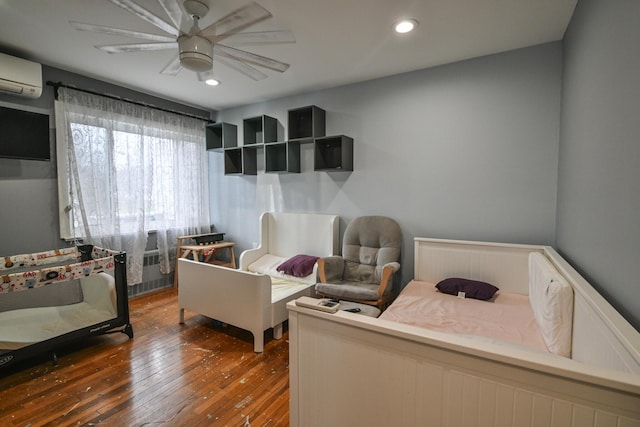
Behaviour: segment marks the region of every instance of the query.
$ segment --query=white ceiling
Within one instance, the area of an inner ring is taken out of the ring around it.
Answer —
[[[216,110],[367,80],[562,39],[578,0],[256,0],[273,14],[273,18],[252,27],[246,31],[275,30],[291,30],[296,38],[296,44],[242,47],[246,50],[289,63],[290,67],[283,75],[267,69],[268,78],[256,82],[220,64],[214,66],[215,75],[222,81],[222,86],[210,87],[197,81],[195,73],[185,70],[174,77],[158,73],[177,53],[169,50],[116,54],[107,54],[94,48],[98,44],[132,43],[141,41],[127,37],[83,32],[72,29],[68,21],[78,21],[164,35],[162,31],[106,0],[0,0],[0,51],[189,105]],[[236,0],[210,0],[211,10],[201,22],[203,27],[247,2]],[[392,24],[401,17],[412,17],[420,22],[416,31],[405,35],[393,34]],[[156,0],[138,0],[139,4],[169,21]]]

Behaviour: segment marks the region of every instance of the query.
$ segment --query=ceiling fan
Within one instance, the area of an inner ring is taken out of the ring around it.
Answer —
[[[255,2],[250,3],[235,10],[203,29],[198,28],[198,21],[209,12],[208,0],[157,0],[172,22],[169,23],[132,0],[108,0],[112,3],[159,28],[171,36],[165,36],[73,21],[69,24],[77,30],[132,37],[149,41],[143,43],[104,45],[94,46],[107,53],[118,53],[170,49],[178,48],[178,55],[174,58],[161,70],[161,74],[176,75],[184,68],[195,71],[201,82],[213,77],[214,55],[216,60],[257,81],[264,79],[268,75],[254,67],[260,67],[283,73],[289,68],[289,64],[219,43],[223,40],[236,44],[251,45],[296,43],[290,31],[241,32],[244,30],[272,16],[270,12]]]

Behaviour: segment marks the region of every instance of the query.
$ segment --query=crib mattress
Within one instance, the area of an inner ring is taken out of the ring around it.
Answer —
[[[469,336],[477,336],[527,347],[548,352],[547,348],[537,324],[527,296],[499,291],[492,300],[484,301],[467,298],[463,299],[439,292],[433,283],[414,281],[407,284],[398,297],[382,314],[379,318],[443,332],[462,334]]]
[[[84,328],[116,317],[116,310],[98,309],[86,302],[79,303],[62,306],[32,308],[8,311],[0,313],[0,350],[14,350],[70,332]]]

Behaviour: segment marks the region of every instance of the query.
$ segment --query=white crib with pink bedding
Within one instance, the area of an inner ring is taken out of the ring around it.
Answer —
[[[640,426],[640,334],[627,322],[551,247],[415,238],[415,279],[408,284],[395,302],[377,319],[341,311],[329,314],[289,304],[291,426],[297,426],[493,426]],[[501,288],[493,299],[482,301],[442,294],[434,289],[435,284],[453,276],[487,282]],[[451,320],[452,311],[461,314],[455,322]],[[540,260],[541,268],[530,268]],[[444,331],[454,324],[454,332]]]
[[[443,283],[414,280],[409,283],[390,307],[379,317],[383,319],[418,326],[431,330],[459,334],[493,341],[504,344],[518,345],[531,349],[570,357],[573,319],[573,291],[570,285],[542,253],[534,250],[528,254],[528,282],[504,278],[492,277],[486,273],[481,275],[488,280],[498,280],[503,289],[496,291],[493,283],[450,277],[446,268],[433,277],[447,277]],[[471,271],[466,271],[467,278],[476,275]],[[428,256],[431,262],[436,257]]]
[[[504,292],[499,292],[491,302],[468,298],[460,298],[439,292],[433,283],[417,281],[412,281],[403,289],[402,293],[379,318],[438,331],[478,337],[522,346],[547,352],[548,350],[531,308],[528,296]]]

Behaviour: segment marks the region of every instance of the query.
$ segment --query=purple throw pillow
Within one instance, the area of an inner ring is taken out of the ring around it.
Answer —
[[[290,258],[278,266],[276,270],[283,273],[297,277],[305,277],[311,274],[313,271],[314,266],[319,257],[307,255],[297,255]]]
[[[482,300],[488,300],[492,298],[499,289],[495,286],[488,283],[474,280],[459,278],[448,278],[439,282],[435,287],[441,292],[453,295],[458,295],[459,292],[464,292],[466,298],[472,298]]]

